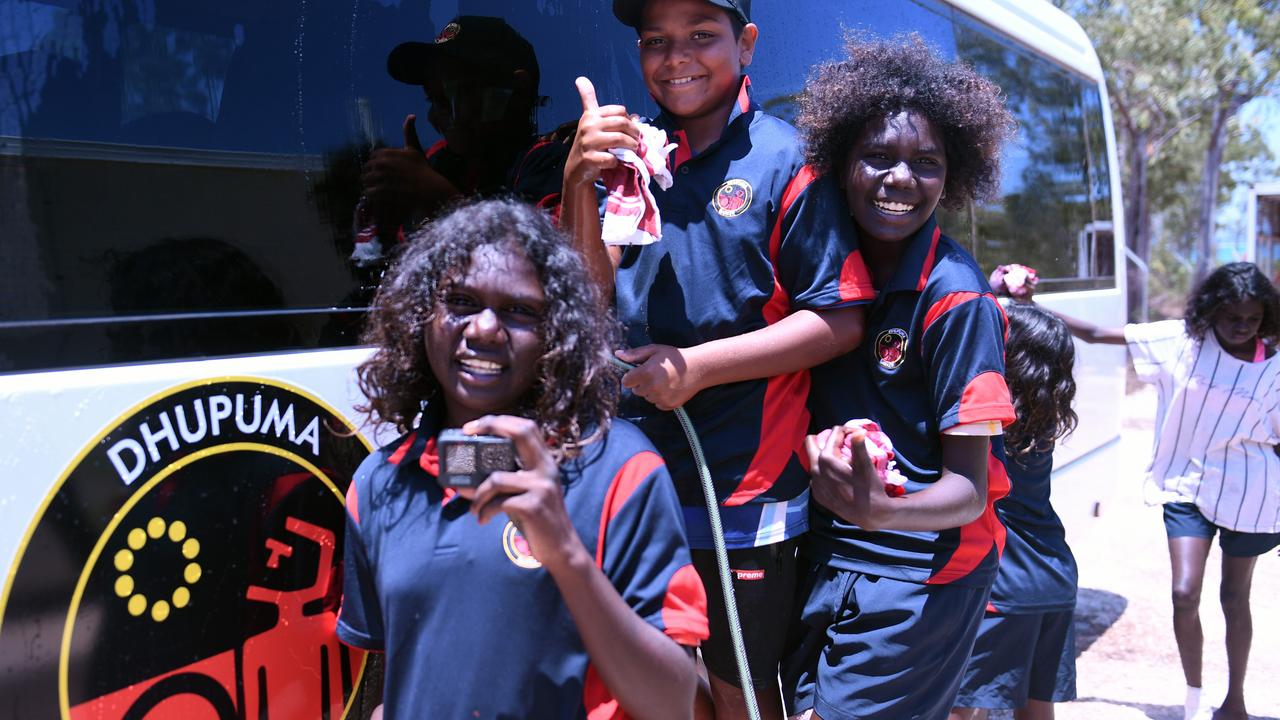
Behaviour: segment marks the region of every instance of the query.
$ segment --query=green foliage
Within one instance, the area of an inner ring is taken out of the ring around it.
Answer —
[[[1212,217],[1213,204],[1205,206],[1202,197],[1224,202],[1238,183],[1251,181],[1275,162],[1254,129],[1241,127],[1234,120],[1241,104],[1275,90],[1280,73],[1280,0],[1054,0],[1056,4],[1078,19],[1093,41],[1107,77],[1128,202],[1135,202],[1134,194],[1144,194],[1153,232],[1148,260],[1152,270],[1149,284],[1153,310],[1157,300],[1175,288],[1184,293],[1190,279],[1185,264],[1209,254],[1206,238],[1214,231],[1201,218]],[[1134,188],[1135,163],[1143,163],[1147,180],[1145,188]],[[1139,248],[1133,227],[1128,228],[1129,244]]]

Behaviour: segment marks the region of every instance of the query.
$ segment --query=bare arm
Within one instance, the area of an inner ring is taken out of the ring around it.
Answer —
[[[623,377],[623,385],[663,410],[679,407],[700,390],[717,385],[746,380],[771,377],[810,368],[852,350],[862,342],[866,312],[861,305],[819,311],[799,310],[765,328],[683,349],[665,345],[648,345],[619,352],[620,359],[640,365]]]
[[[1117,328],[1100,327],[1089,322],[1068,316],[1050,308],[1040,306],[1062,319],[1074,336],[1090,344],[1105,344],[1126,345],[1123,327]],[[1037,280],[1032,274],[1023,285],[1011,289],[1004,280],[1010,265],[999,265],[992,273],[988,281],[994,294],[1009,297],[1015,302],[1032,303]]]
[[[684,648],[646,621],[627,605],[582,543],[565,510],[558,470],[534,421],[507,416],[486,416],[463,426],[471,434],[494,434],[512,438],[524,469],[516,472],[494,473],[477,489],[458,492],[472,501],[472,510],[482,524],[504,512],[518,525],[535,557],[553,577],[594,667],[606,685],[629,715],[638,718],[688,718],[692,712],[696,674],[694,663]]]
[[[561,226],[573,239],[575,246],[582,255],[592,280],[597,283],[606,301],[613,296],[614,273],[621,256],[620,249],[605,246],[601,239],[601,219],[594,185],[602,170],[616,166],[619,161],[607,151],[612,148],[638,149],[639,132],[622,105],[599,106],[592,83],[585,77],[579,77],[576,82],[584,110],[565,166],[562,193]]]
[[[941,477],[927,489],[897,497],[889,497],[863,446],[866,431],[836,426],[823,447],[818,447],[814,435],[805,440],[811,466],[813,495],[822,505],[846,520],[868,530],[934,531],[963,526],[980,516],[986,505],[989,438],[982,436],[942,436],[943,466]],[[846,434],[853,434],[852,463],[844,460],[839,451]]]

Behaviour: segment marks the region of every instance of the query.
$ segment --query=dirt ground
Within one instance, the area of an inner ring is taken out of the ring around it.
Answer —
[[[1181,720],[1185,688],[1171,626],[1170,569],[1160,507],[1147,507],[1141,500],[1141,478],[1150,450],[1155,394],[1148,388],[1127,396],[1122,436],[1122,462],[1110,495],[1101,498],[1098,518],[1063,515],[1080,570],[1080,594],[1076,616],[1077,640],[1078,701],[1058,706],[1057,718],[1066,720]],[[1254,636],[1246,683],[1246,697],[1251,719],[1280,720],[1280,558],[1273,552],[1260,557],[1255,571],[1252,596]],[[1204,668],[1205,694],[1216,706],[1225,691],[1226,669],[1223,620],[1217,595],[1221,555],[1216,543],[1210,556],[1202,600],[1201,616],[1205,637]]]

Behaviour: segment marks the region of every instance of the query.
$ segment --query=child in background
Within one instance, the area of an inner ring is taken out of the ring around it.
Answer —
[[[685,718],[691,715],[697,672],[688,651],[706,637],[705,595],[690,561],[676,497],[661,459],[635,426],[611,418],[618,385],[608,363],[613,335],[575,252],[544,212],[514,201],[491,200],[456,209],[419,232],[384,280],[370,314],[365,340],[376,349],[357,371],[371,417],[405,433],[362,463],[348,491],[343,600],[336,630],[344,643],[386,653],[384,696],[387,718]],[[454,489],[440,483],[436,436],[445,428],[512,439],[521,470],[491,473],[478,487]]]
[[[654,193],[662,221],[660,242],[623,248],[603,246],[595,180],[619,162],[608,150],[638,148],[636,124],[621,105],[598,106],[590,81],[578,79],[584,110],[565,170],[563,221],[572,229],[595,279],[615,301],[629,348],[618,356],[640,366],[625,375],[622,415],[636,421],[669,463],[684,512],[695,564],[709,594],[711,637],[702,647],[716,718],[743,717],[744,696],[734,658],[713,550],[710,522],[693,457],[672,408],[684,406],[701,438],[719,502],[751,675],[763,718],[782,717],[776,674],[794,594],[795,540],[808,525],[808,476],[800,455],[808,425],[809,367],[854,348],[861,340],[862,307],[873,295],[833,178],[820,176],[806,165],[791,125],[767,114],[751,97],[744,69],[751,61],[759,31],[750,21],[746,0],[614,0],[614,15],[637,31],[640,66],[646,86],[663,111],[653,122],[677,147],[671,155],[673,187]]]
[[[1220,594],[1226,627],[1228,686],[1222,705],[1211,716],[1216,720],[1247,720],[1243,683],[1253,634],[1249,598],[1256,558],[1280,544],[1280,459],[1273,450],[1280,441],[1280,364],[1275,347],[1280,335],[1280,294],[1253,263],[1241,262],[1221,266],[1202,281],[1188,296],[1184,319],[1106,328],[1059,314],[1075,336],[1089,343],[1128,345],[1139,380],[1157,385],[1154,455],[1146,476],[1145,493],[1148,504],[1162,504],[1172,567],[1173,626],[1187,686],[1185,718],[1209,714],[1201,709],[1203,633],[1199,616],[1201,589],[1213,535],[1218,534],[1223,555]],[[1018,294],[1029,301],[1034,292],[1032,284]]]
[[[1013,132],[1013,122],[997,87],[968,67],[943,61],[916,35],[875,42],[849,41],[847,59],[817,67],[801,98],[799,122],[811,164],[842,179],[847,205],[859,233],[859,246],[878,293],[868,311],[866,341],[857,350],[815,370],[811,405],[816,429],[833,428],[824,445],[808,440],[813,496],[810,531],[802,545],[801,614],[790,635],[791,652],[783,663],[783,686],[793,714],[808,711],[825,720],[940,720],[949,714],[994,578],[1003,530],[991,505],[1007,492],[1000,435],[1015,416],[1003,375],[1006,320],[974,258],[939,230],[934,212],[939,203],[955,210],[998,190],[1001,145]],[[907,478],[902,496],[891,497],[869,461],[863,442],[854,441],[852,463],[840,457],[844,438],[864,431],[841,426],[847,419],[864,417],[876,422],[892,441],[897,469]]]
[[[1008,532],[991,596],[961,686],[951,720],[986,720],[989,709],[1013,709],[1016,720],[1053,720],[1055,703],[1075,699],[1075,648],[1073,618],[1077,592],[1077,569],[1061,523],[1049,500],[1054,442],[1072,431],[1078,419],[1071,406],[1077,388],[1073,378],[1074,346],[1068,327],[1053,314],[1031,304],[1014,303],[1007,308],[1010,332],[1006,344],[1006,378],[1018,420],[1004,432],[1006,466],[1011,486],[1010,494],[996,503],[996,513]]]

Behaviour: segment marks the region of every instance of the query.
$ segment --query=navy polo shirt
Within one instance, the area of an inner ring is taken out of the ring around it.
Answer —
[[[654,121],[678,146],[672,155],[674,185],[665,191],[653,187],[662,222],[662,240],[650,245],[624,247],[616,279],[617,310],[630,347],[656,343],[685,348],[762,329],[799,309],[824,309],[870,300],[875,291],[856,248],[855,233],[837,185],[805,165],[794,127],[764,112],[751,98],[745,77],[721,138],[695,156],[673,118],[664,113]],[[808,474],[799,460],[810,419],[805,403],[811,385],[807,370],[769,378],[708,387],[684,405],[699,435],[716,488],[728,547],[739,548],[770,544],[798,535],[807,527]],[[629,394],[624,398],[621,414],[639,424],[668,462],[680,497],[692,547],[712,548],[708,516],[691,450],[675,416]]]
[[[575,624],[551,575],[531,555],[528,544],[504,513],[481,526],[469,511],[470,503],[436,484],[435,423],[428,424],[372,454],[360,467],[347,495],[344,595],[337,625],[338,638],[351,645],[388,654],[383,698],[389,718],[552,718],[621,717],[621,710],[592,667]],[[680,511],[662,460],[635,426],[616,420],[606,438],[583,447],[583,454],[561,465],[565,508],[580,539],[623,599],[639,616],[681,644],[695,646],[708,636],[705,592],[692,565],[681,525]]]
[[[1003,374],[1007,321],[981,270],[967,252],[940,232],[933,217],[908,242],[899,267],[869,309],[865,338],[859,349],[812,370],[815,390],[810,399],[815,429],[830,427],[854,418],[872,418],[892,440],[908,493],[923,489],[942,475],[942,432],[963,425],[982,423],[1010,424],[1015,416]],[[839,568],[916,582],[990,585],[1005,532],[995,514],[993,503],[1008,492],[1009,484],[1004,468],[1002,435],[992,436],[988,468],[988,504],[981,517],[965,526],[936,532],[866,531],[841,519],[815,503],[808,553]]]
[[[1063,524],[1050,503],[1052,448],[1044,452],[1031,452],[1022,457],[1010,457],[1005,461],[1012,488],[1007,496],[996,503],[996,510],[1008,533],[990,601],[995,611],[1011,614],[1039,613],[1072,610],[1076,603],[1078,575],[1075,559],[1066,541]]]

